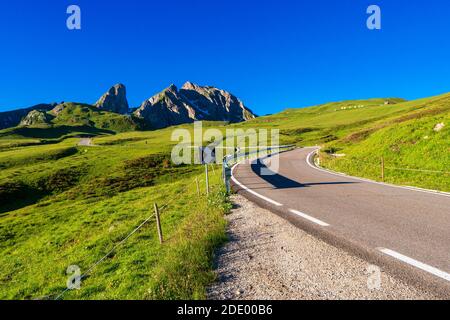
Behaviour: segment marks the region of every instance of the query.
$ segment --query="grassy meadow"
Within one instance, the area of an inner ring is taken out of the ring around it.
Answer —
[[[153,204],[157,203],[161,208],[161,218],[165,241],[163,245],[159,245],[154,218],[83,279],[80,290],[69,291],[61,298],[68,299],[176,299],[205,298],[205,285],[214,279],[211,269],[212,250],[225,240],[225,221],[222,216],[230,209],[220,178],[220,170],[210,171],[212,189],[210,196],[206,197],[202,166],[173,165],[170,161],[170,129],[152,132],[131,132],[94,139],[95,147],[77,146],[79,139],[70,138],[54,144],[7,149],[0,153],[0,198],[0,299],[55,299],[66,286],[68,265],[77,265],[84,272],[153,213]],[[198,197],[194,177],[200,178],[202,195]]]
[[[160,205],[165,244],[159,245],[154,218],[83,278],[80,290],[67,291],[61,298],[66,299],[200,299],[205,297],[205,287],[215,279],[212,270],[213,251],[226,240],[224,215],[231,209],[220,178],[220,168],[210,171],[212,190],[210,196],[206,198],[202,166],[172,164],[169,153],[176,142],[171,142],[172,128],[153,131],[134,131],[139,128],[132,119],[100,112],[83,105],[72,105],[50,123],[0,130],[0,299],[54,299],[66,288],[67,268],[72,265],[80,266],[81,274],[86,271],[153,213],[153,203]],[[229,125],[218,122],[203,123],[204,129],[216,129],[223,133],[227,129],[280,129],[280,143],[301,146],[321,145],[321,164],[330,169],[380,181],[380,158],[385,158],[385,181],[393,183],[450,191],[450,94],[440,96],[408,102],[401,99],[377,99],[336,102],[303,109],[289,109],[277,114],[258,118],[244,123]],[[92,146],[79,146],[80,137],[95,136]],[[195,177],[200,178],[201,196],[197,195]],[[193,125],[177,126],[192,132]]]

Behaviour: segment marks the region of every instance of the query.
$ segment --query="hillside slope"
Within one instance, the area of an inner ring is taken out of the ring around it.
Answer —
[[[206,198],[201,166],[175,166],[170,161],[170,150],[175,142],[170,142],[171,129],[154,131],[122,133],[94,138],[94,147],[77,147],[78,139],[70,138],[54,144],[22,147],[0,152],[0,299],[54,299],[66,288],[67,268],[72,265],[79,266],[83,273],[119,243],[135,228],[152,215],[154,202],[160,206],[165,243],[159,245],[154,218],[92,271],[82,282],[81,289],[66,292],[62,299],[192,299],[205,297],[205,288],[214,278],[211,268],[213,249],[225,240],[225,222],[222,216],[229,208],[222,186],[218,168],[210,173],[210,196]],[[202,183],[199,197],[193,183],[197,177]]]
[[[360,176],[382,181],[381,164],[383,158],[385,170],[384,181],[396,184],[416,186],[445,191],[450,191],[450,94],[441,96],[407,103],[403,105],[414,108],[414,110],[402,115],[371,123],[356,131],[326,145],[325,151],[329,153],[322,153],[322,164],[329,168],[356,176]],[[337,152],[340,156],[331,156]]]
[[[2,130],[0,130],[0,149],[9,147],[22,146],[46,143],[55,143],[67,138],[83,136],[93,136],[139,130],[145,127],[141,120],[135,117],[105,111],[89,105],[76,103],[63,103],[56,106],[49,111],[39,110],[32,110],[28,115],[23,118],[19,126]]]
[[[34,110],[40,110],[49,111],[57,105],[55,104],[40,104],[28,108],[12,110],[13,111],[0,112],[0,130],[8,128],[18,126],[22,118]]]
[[[439,96],[411,101],[405,101],[401,99],[383,99],[355,100],[331,103],[303,109],[289,109],[277,114],[259,118],[234,126],[242,129],[257,128],[280,129],[280,143],[284,144],[291,143],[301,146],[321,145],[323,147],[321,155],[322,165],[331,169],[358,176],[381,180],[381,157],[384,157],[386,169],[385,180],[389,182],[448,191],[450,190],[450,178],[448,173],[450,166],[450,140],[449,136],[450,118],[450,93]]]

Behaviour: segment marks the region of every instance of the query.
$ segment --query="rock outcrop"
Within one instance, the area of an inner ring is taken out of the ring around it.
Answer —
[[[14,127],[20,124],[21,120],[28,115],[31,111],[36,110],[49,111],[57,105],[55,104],[40,104],[28,108],[20,109],[4,112],[0,112],[0,130],[7,128]]]
[[[96,102],[95,107],[103,110],[121,114],[125,114],[129,112],[129,107],[128,102],[126,96],[126,87],[122,84],[117,84],[109,89],[109,91],[107,92]]]
[[[62,103],[57,105],[50,111],[54,116],[58,116],[66,107],[65,103]]]
[[[151,128],[157,129],[180,124],[193,122],[198,120],[219,121],[224,121],[233,123],[240,122],[255,118],[255,115],[237,98],[228,92],[214,87],[200,86],[187,81],[180,90],[174,85],[172,85],[160,93],[145,101],[142,104],[134,113],[138,117],[142,118],[149,124]]]
[[[50,115],[45,111],[39,110],[31,110],[27,115],[27,116],[22,119],[19,125],[20,126],[32,126],[48,124],[50,123],[51,119]]]

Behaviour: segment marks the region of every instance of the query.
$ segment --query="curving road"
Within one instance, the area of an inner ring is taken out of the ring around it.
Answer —
[[[398,187],[332,173],[314,166],[311,160],[316,148],[303,148],[270,157],[236,165],[233,169],[232,181],[234,190],[242,194],[259,205],[269,209],[285,218],[295,225],[321,238],[334,245],[345,249],[401,277],[410,283],[432,291],[445,298],[450,298],[450,194],[441,194],[408,188]]]

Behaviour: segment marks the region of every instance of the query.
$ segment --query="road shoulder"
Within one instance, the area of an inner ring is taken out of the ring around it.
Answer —
[[[294,300],[303,299],[436,299],[433,294],[408,285],[402,281],[382,271],[378,276],[376,266],[371,265],[363,260],[330,245],[293,226],[287,221],[267,210],[261,208],[240,195],[234,195],[232,199],[236,207],[227,218],[229,222],[228,230],[229,242],[216,253],[216,269],[218,281],[208,288],[208,298],[216,300],[279,299]]]

